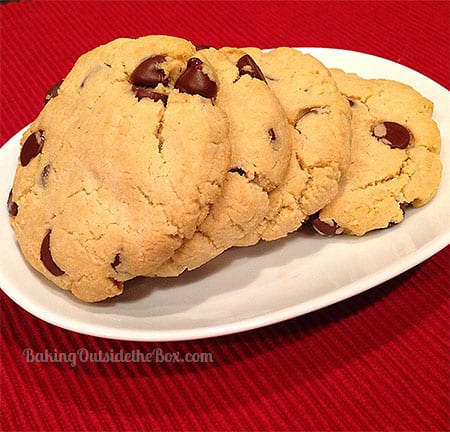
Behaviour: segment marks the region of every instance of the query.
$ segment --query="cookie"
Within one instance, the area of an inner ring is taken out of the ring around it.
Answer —
[[[269,209],[269,194],[284,182],[292,152],[292,138],[291,131],[284,112],[278,100],[270,89],[258,66],[249,55],[245,54],[232,63],[224,53],[209,47],[198,52],[197,57],[207,64],[218,79],[219,85],[214,103],[225,112],[230,126],[231,162],[220,197],[211,207],[209,215],[198,228],[194,236],[180,247],[168,262],[164,263],[155,273],[159,276],[175,276],[186,269],[190,270],[198,267],[253,233],[262,222]]]
[[[442,167],[439,157],[441,143],[439,129],[432,118],[433,104],[412,88],[402,83],[384,79],[364,79],[356,75],[333,68],[332,75],[343,95],[348,99],[352,112],[352,144],[351,163],[340,184],[338,193],[334,200],[313,217],[311,221],[316,230],[325,235],[330,235],[342,233],[359,236],[376,229],[386,228],[403,220],[406,208],[410,205],[414,207],[422,206],[432,199],[439,185]]]
[[[348,165],[350,148],[350,109],[347,102],[341,96],[327,68],[316,58],[292,48],[281,47],[266,53],[256,48],[222,48],[223,52],[234,61],[245,53],[250,55],[259,66],[269,86],[282,105],[289,123],[293,140],[293,149],[286,180],[269,195],[269,211],[263,221],[253,233],[242,239],[239,245],[244,246],[254,244],[261,238],[265,240],[273,240],[283,237],[296,230],[307,220],[308,216],[315,213],[331,201],[336,194],[341,175]]]
[[[85,301],[97,301],[120,294],[125,281],[139,275],[152,275],[159,266],[170,258],[186,239],[191,238],[208,214],[210,207],[220,195],[225,176],[229,170],[231,152],[228,121],[222,110],[213,103],[219,84],[216,77],[204,71],[201,60],[195,57],[196,49],[190,42],[173,37],[150,36],[135,40],[120,39],[95,49],[81,57],[59,87],[48,93],[46,106],[23,136],[19,161],[9,204],[12,225],[24,256],[35,269],[59,286]]]

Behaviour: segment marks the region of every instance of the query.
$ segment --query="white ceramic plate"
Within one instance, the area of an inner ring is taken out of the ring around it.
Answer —
[[[8,220],[6,205],[7,197],[12,184],[19,147],[20,133],[13,137],[0,151],[0,286],[9,297],[32,314],[52,324],[82,333],[109,338],[142,341],[160,341],[194,339],[233,333],[275,323],[316,310],[362,292],[403,272],[436,253],[450,243],[450,231],[448,220],[450,213],[450,118],[448,112],[450,105],[450,94],[446,89],[417,72],[390,61],[365,54],[334,49],[302,48],[302,52],[310,52],[330,67],[340,67],[368,78],[382,77],[398,80],[411,85],[435,103],[435,118],[441,129],[443,145],[441,154],[444,166],[442,182],[439,191],[431,203],[419,209],[409,209],[404,221],[388,230],[373,232],[361,238],[342,236],[326,238],[305,233],[295,233],[285,239],[248,248],[230,250],[198,270],[170,279],[138,279],[130,283],[122,296],[97,304],[84,304],[45,280],[24,262]]]

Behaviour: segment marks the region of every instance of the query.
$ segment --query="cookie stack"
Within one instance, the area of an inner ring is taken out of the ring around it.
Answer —
[[[387,80],[366,80],[339,70],[329,70],[314,57],[291,48],[278,48],[266,53],[256,48],[223,48],[197,47],[185,40],[167,36],[150,36],[137,39],[119,39],[81,56],[65,79],[50,89],[42,111],[23,136],[16,175],[8,203],[10,219],[25,258],[39,272],[83,301],[95,302],[120,294],[126,281],[138,276],[173,276],[199,267],[232,246],[247,246],[284,237],[309,221],[319,233],[361,235],[402,221],[407,205],[422,206],[434,196],[440,182],[440,134],[432,116],[433,104],[407,85]]]

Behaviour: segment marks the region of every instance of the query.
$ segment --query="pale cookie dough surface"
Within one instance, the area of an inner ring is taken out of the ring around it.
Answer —
[[[234,60],[244,53],[250,54],[261,68],[269,86],[280,102],[286,114],[290,126],[293,143],[293,149],[286,179],[269,197],[269,211],[263,221],[252,234],[241,240],[240,245],[244,246],[256,243],[261,238],[265,240],[273,240],[283,237],[299,228],[307,218],[330,202],[337,192],[339,179],[348,165],[350,148],[350,109],[347,101],[342,98],[333,79],[325,66],[313,56],[302,53],[295,49],[281,47],[267,53],[255,48],[225,48],[221,50]]]
[[[83,55],[25,134],[9,206],[12,224],[24,255],[33,267],[59,286],[85,301],[98,301],[121,293],[124,281],[139,275],[150,275],[177,250],[186,239],[191,237],[208,214],[209,208],[220,194],[224,179],[230,165],[231,150],[228,138],[228,122],[222,110],[213,104],[214,78],[199,76],[205,81],[206,95],[195,93],[188,78],[181,79],[186,73],[188,60],[197,53],[191,42],[171,37],[151,36],[138,39],[119,39]],[[136,73],[138,66],[152,57],[144,72]],[[202,72],[194,68],[194,75]]]
[[[211,208],[208,216],[198,228],[194,236],[180,247],[168,262],[163,264],[155,273],[160,276],[175,276],[185,270],[198,267],[253,233],[262,222],[269,211],[269,194],[284,182],[292,152],[291,131],[284,112],[278,100],[268,86],[257,65],[247,55],[232,62],[220,51],[211,48],[199,51],[196,56],[209,66],[212,74],[218,78],[219,88],[214,103],[225,112],[230,126],[229,137],[232,151],[230,169],[227,174],[221,196]]]
[[[352,107],[352,129],[353,133],[351,163],[340,184],[336,198],[319,213],[319,232],[324,227],[325,234],[344,233],[360,236],[372,230],[388,227],[403,220],[406,208],[409,204],[415,207],[421,206],[430,201],[435,194],[439,184],[442,169],[439,157],[441,142],[438,127],[432,118],[433,104],[409,86],[394,81],[377,79],[367,80],[355,75],[336,69],[331,72],[342,94],[348,98]],[[311,222],[317,226],[317,217]],[[320,221],[327,223],[321,226]]]

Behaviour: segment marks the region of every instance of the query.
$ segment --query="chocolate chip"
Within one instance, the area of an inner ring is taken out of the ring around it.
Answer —
[[[121,281],[115,280],[116,279],[111,279],[113,284],[121,291],[123,291],[124,285],[125,284]]]
[[[131,74],[130,79],[131,83],[137,86],[151,87],[154,88],[160,83],[166,86],[168,82],[168,78],[166,78],[164,70],[159,65],[165,61],[165,57],[161,55],[157,55],[149,58],[140,63]]]
[[[400,210],[402,211],[403,215],[405,215],[407,208],[409,205],[409,203],[405,202],[401,202],[403,203],[399,203]]]
[[[114,260],[111,264],[112,267],[115,271],[116,269],[116,267],[121,264],[121,260],[120,253],[117,253],[115,256]]]
[[[64,80],[61,80],[61,81],[54,84],[50,87],[45,96],[45,103],[48,103],[51,99],[56,97],[58,95],[58,91],[61,85]]]
[[[239,168],[232,168],[228,171],[232,173],[237,173],[241,176],[246,176],[246,172],[243,169]]]
[[[175,88],[182,92],[193,95],[197,94],[206,98],[212,98],[216,96],[217,92],[217,84],[212,80],[211,80],[207,74],[203,72],[202,67],[203,63],[200,59],[193,57],[188,61],[186,70],[180,75],[175,84]]]
[[[383,122],[375,126],[371,134],[381,142],[393,148],[400,149],[405,149],[409,145],[410,141],[410,134],[408,130],[403,126],[397,123],[393,122]]]
[[[160,99],[163,103],[165,107],[168,99],[167,95],[162,93],[156,92],[148,88],[136,87],[133,86],[133,90],[136,92],[135,95],[139,102],[142,98],[149,98],[155,101],[160,101]]]
[[[329,224],[319,219],[319,215],[315,214],[310,217],[310,222],[315,231],[324,236],[332,236],[336,234],[340,234],[342,231],[337,224],[333,220],[333,225],[329,225]]]
[[[275,141],[276,140],[276,136],[273,128],[271,128],[270,130],[269,128],[268,134],[270,138],[271,141]]]
[[[264,75],[259,67],[255,62],[250,55],[246,54],[239,59],[237,63],[237,68],[238,66],[240,76],[247,74],[254,78],[261,80],[266,82]]]
[[[346,98],[351,108],[352,107],[356,105],[356,103],[353,99],[346,97],[348,98]]]
[[[13,217],[17,216],[18,212],[18,207],[17,203],[13,201],[12,196],[13,194],[11,189],[8,196],[7,205],[8,212],[11,217]]]
[[[402,213],[402,214],[404,218],[408,205],[409,207],[409,203],[405,202],[401,202],[403,203],[399,203],[399,207]],[[394,222],[390,221],[388,225],[389,228],[399,223],[400,222]]]
[[[50,164],[46,164],[48,165],[45,165],[41,173],[41,184],[44,188],[47,186],[49,173],[50,171]]]
[[[40,153],[41,153],[43,145],[45,140],[42,131],[38,131],[30,135],[25,141],[22,147],[20,155],[20,161],[22,166],[27,166],[30,162],[33,159]]]
[[[60,269],[54,261],[50,249],[50,243],[51,229],[46,235],[43,240],[41,246],[40,254],[40,258],[42,262],[49,272],[56,276],[62,276],[65,272]]]
[[[207,49],[211,48],[211,46],[205,45],[196,45],[195,47],[196,51],[204,50]]]

